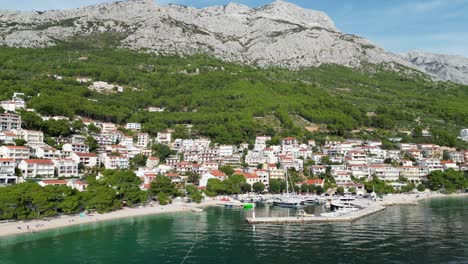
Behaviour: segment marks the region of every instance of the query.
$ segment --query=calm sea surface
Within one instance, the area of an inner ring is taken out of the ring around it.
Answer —
[[[244,222],[244,218],[253,212],[241,209],[209,208],[202,213],[183,213],[142,217],[80,226],[57,230],[0,239],[0,264],[59,263],[197,263],[335,263],[468,263],[468,198],[448,198],[425,201],[419,206],[396,206],[352,223],[342,223],[271,225],[249,225]],[[257,207],[256,216],[295,214],[295,210],[266,207]],[[322,207],[307,207],[308,212],[320,212]]]

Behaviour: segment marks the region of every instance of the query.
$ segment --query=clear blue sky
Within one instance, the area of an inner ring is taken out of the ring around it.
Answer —
[[[419,50],[450,54],[458,54],[468,57],[468,0],[288,0],[300,6],[326,12],[335,22],[338,28],[343,31],[365,37],[393,52],[402,52],[412,50]],[[0,0],[0,9],[23,10],[65,9],[105,2],[110,0]],[[197,7],[203,7],[213,5],[224,5],[232,1],[254,7],[270,3],[274,0],[156,0],[157,3],[162,5],[173,3]]]

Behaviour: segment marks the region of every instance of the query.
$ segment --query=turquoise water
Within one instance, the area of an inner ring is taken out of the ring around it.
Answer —
[[[45,232],[0,239],[0,264],[21,263],[114,263],[273,263],[468,263],[468,198],[447,198],[422,202],[420,206],[396,206],[352,223],[316,223],[281,225],[250,225],[244,222],[244,218],[250,215],[251,211],[213,207],[202,213],[183,213],[143,217],[92,224]],[[256,215],[280,215],[295,214],[295,210],[264,207],[258,207]],[[321,207],[308,207],[307,212],[321,212]]]

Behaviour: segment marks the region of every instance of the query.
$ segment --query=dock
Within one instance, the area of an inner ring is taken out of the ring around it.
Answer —
[[[309,216],[303,217],[299,216],[289,217],[258,217],[246,218],[247,223],[252,224],[259,224],[276,223],[280,224],[285,223],[296,223],[319,222],[352,222],[359,219],[378,212],[385,210],[385,207],[381,206],[374,206],[365,208],[356,212],[351,213],[344,215],[333,217],[314,216],[310,217]]]

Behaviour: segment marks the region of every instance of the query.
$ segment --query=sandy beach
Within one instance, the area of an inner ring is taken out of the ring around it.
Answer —
[[[169,205],[163,206],[156,204],[152,207],[151,206],[136,208],[127,208],[109,213],[101,214],[96,213],[80,217],[80,215],[74,215],[55,217],[48,220],[40,219],[24,221],[16,221],[0,223],[0,237],[28,233],[39,232],[47,230],[97,222],[140,216],[169,213],[184,212],[191,212],[193,209],[216,205],[219,201],[215,199],[207,199],[200,204],[177,202]]]
[[[42,219],[23,221],[16,221],[0,223],[0,237],[28,233],[39,232],[47,230],[97,222],[140,216],[169,213],[184,212],[189,212],[194,209],[217,205],[220,201],[217,199],[208,199],[199,204],[178,202],[165,206],[158,205],[136,208],[125,208],[121,210],[109,213],[101,214],[96,213],[82,217],[78,215],[63,216],[52,218],[46,221]],[[468,193],[446,195],[439,193],[431,193],[430,192],[417,194],[393,194],[385,196],[382,200],[367,203],[363,206],[367,207],[401,205],[417,205],[420,200],[435,198],[454,197],[468,197]]]

